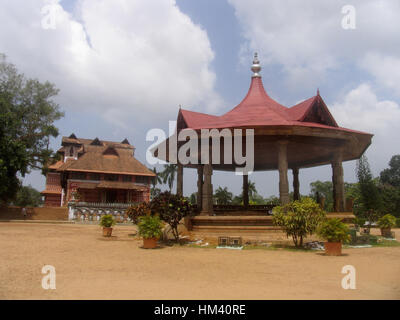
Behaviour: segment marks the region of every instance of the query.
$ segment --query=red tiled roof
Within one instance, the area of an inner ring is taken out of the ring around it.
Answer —
[[[367,133],[339,127],[323,101],[319,94],[304,101],[290,108],[285,107],[274,100],[266,93],[262,82],[261,77],[253,77],[247,94],[240,104],[222,116],[216,116],[180,109],[178,117],[178,124],[180,116],[183,119],[186,125],[180,129],[189,128],[197,130],[204,128],[215,128],[219,129],[224,128],[251,127],[264,126],[301,126],[323,128],[365,134]]]

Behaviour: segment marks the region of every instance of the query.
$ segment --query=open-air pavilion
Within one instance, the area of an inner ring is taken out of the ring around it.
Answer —
[[[214,205],[212,199],[213,195],[212,178],[213,170],[234,171],[241,166],[233,160],[231,164],[224,159],[224,152],[225,140],[221,137],[219,154],[221,162],[216,164],[211,161],[211,136],[207,137],[210,148],[210,162],[201,162],[201,152],[190,156],[196,160],[189,163],[183,163],[176,157],[186,141],[178,141],[174,152],[169,152],[173,150],[171,142],[187,130],[196,131],[200,136],[202,129],[216,129],[220,132],[228,130],[233,133],[235,129],[254,129],[254,175],[258,171],[279,170],[279,196],[281,204],[289,203],[288,169],[292,170],[294,199],[299,199],[299,192],[301,169],[330,164],[332,168],[332,173],[334,208],[334,212],[346,212],[346,204],[344,190],[343,171],[342,162],[359,159],[371,143],[372,134],[362,132],[340,127],[335,120],[318,91],[316,95],[292,107],[283,106],[271,98],[264,89],[260,73],[261,67],[256,54],[251,69],[253,73],[249,90],[244,99],[234,108],[221,116],[216,116],[182,109],[178,112],[176,133],[157,147],[154,154],[159,158],[171,163],[176,159],[178,164],[177,183],[177,193],[183,194],[183,167],[197,168],[198,176],[198,204],[199,216],[193,218],[194,225],[204,220],[211,221],[204,216],[217,217],[221,215],[228,219],[227,207],[221,208]],[[253,215],[252,209],[256,210],[259,215],[266,215],[267,207],[261,209],[248,205],[248,175],[243,174],[243,206],[234,208],[235,214],[243,217]],[[242,130],[242,150],[246,150],[245,130]],[[201,142],[199,137],[198,142],[199,151]],[[185,153],[191,151],[186,148]]]

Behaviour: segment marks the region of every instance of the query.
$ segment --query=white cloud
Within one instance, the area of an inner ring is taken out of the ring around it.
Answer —
[[[400,154],[400,145],[398,141],[400,129],[400,106],[397,102],[386,100],[379,100],[370,85],[364,83],[347,93],[342,100],[330,106],[330,110],[340,126],[354,129],[374,134],[371,145],[367,152],[367,156],[371,155],[370,160],[370,164],[375,174],[379,174],[382,169],[386,167],[392,155]]]
[[[175,115],[179,104],[183,106],[192,105],[199,109],[216,108],[222,100],[214,91],[216,76],[209,66],[214,57],[207,34],[203,29],[193,23],[189,17],[181,12],[173,0],[146,1],[134,0],[81,0],[74,16],[63,10],[57,1],[51,1],[57,6],[56,29],[42,29],[41,24],[42,17],[41,8],[50,1],[20,1],[2,1],[0,37],[0,52],[4,52],[17,67],[28,75],[53,82],[60,88],[60,102],[66,110],[82,110],[95,112],[116,123],[123,124],[138,116],[151,115],[151,119]]]
[[[360,65],[374,76],[378,85],[386,87],[393,90],[400,97],[400,54],[398,57],[386,55],[379,53],[368,53],[363,59],[360,63]]]
[[[387,55],[391,55],[395,59],[400,59],[399,33],[400,27],[400,2],[396,0],[355,0],[350,3],[356,8],[356,30],[344,30],[340,24],[344,16],[341,11],[343,6],[349,4],[346,0],[330,1],[310,0],[306,1],[290,0],[250,0],[246,1],[238,0],[228,0],[235,9],[235,13],[243,28],[244,36],[247,42],[242,49],[242,54],[250,55],[250,51],[259,51],[263,64],[277,64],[282,66],[288,82],[292,87],[302,90],[315,87],[323,83],[328,78],[329,70],[338,70],[342,67],[351,65],[356,66],[358,61],[364,59],[371,52],[376,52],[386,59]],[[375,76],[380,76],[376,69],[379,64],[371,68],[365,68]],[[385,78],[385,84],[398,90],[399,86]]]

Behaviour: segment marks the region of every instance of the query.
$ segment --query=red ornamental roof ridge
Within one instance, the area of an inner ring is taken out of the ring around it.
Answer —
[[[216,116],[203,113],[180,109],[178,116],[178,131],[182,129],[189,128],[195,130],[217,128],[215,129],[256,126],[303,126],[330,129],[365,134],[369,134],[363,132],[339,127],[319,93],[317,95],[307,99],[289,108],[280,104],[269,96],[265,90],[260,76],[255,77],[253,76],[251,82],[250,87],[246,96],[235,108],[220,116]],[[322,115],[324,119],[316,121],[311,119]],[[179,124],[182,117],[184,125]]]

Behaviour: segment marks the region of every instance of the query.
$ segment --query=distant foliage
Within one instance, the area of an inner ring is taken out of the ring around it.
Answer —
[[[310,198],[304,198],[299,201],[295,201],[283,206],[278,206],[273,209],[273,223],[278,226],[282,227],[286,233],[288,237],[291,236],[296,247],[301,247],[303,244],[303,238],[314,233],[319,223],[323,221],[325,217],[325,212],[320,207],[320,205]]]
[[[318,180],[311,183],[310,184],[311,191],[310,196],[311,197],[316,201],[318,201],[318,196],[319,198],[324,197],[325,199],[324,206],[324,210],[328,211],[329,212],[333,211],[333,186],[331,181],[320,181]]]
[[[227,187],[221,188],[223,187],[218,187],[214,194],[214,199],[216,202],[216,204],[225,205],[230,204],[232,203],[233,195],[231,192],[229,192]]]
[[[42,197],[39,191],[30,186],[22,186],[17,192],[15,199],[12,203],[16,206],[27,207],[27,206],[32,207],[37,207],[41,205],[42,203]]]
[[[383,184],[388,184],[394,187],[400,188],[400,155],[393,155],[389,163],[389,168],[383,170],[380,174],[380,179]]]

